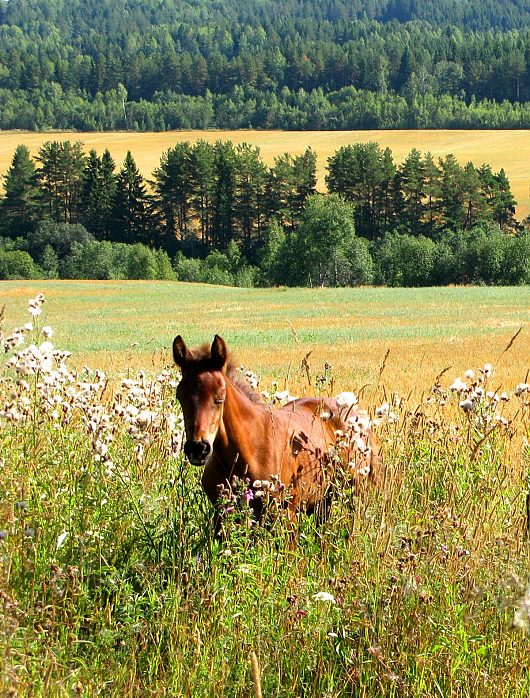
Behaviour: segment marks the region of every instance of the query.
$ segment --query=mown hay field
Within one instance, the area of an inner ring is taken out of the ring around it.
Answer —
[[[257,695],[258,680],[266,698],[348,698],[352,696],[524,698],[529,695],[530,603],[529,486],[530,464],[530,288],[356,289],[239,289],[165,282],[1,282],[0,305],[5,305],[0,375],[0,695],[29,698],[54,696],[166,696],[246,698]],[[354,486],[351,463],[334,464],[330,477],[333,504],[324,522],[302,513],[292,522],[272,503],[267,527],[253,524],[247,502],[265,484],[242,481],[220,505],[224,518],[222,540],[212,536],[213,510],[200,490],[200,469],[189,466],[182,458],[183,422],[175,397],[176,371],[170,366],[170,344],[177,331],[191,344],[222,334],[245,366],[259,375],[262,389],[325,395],[354,390],[368,410],[382,446],[387,471],[380,487]]]
[[[0,131],[0,175],[6,172],[17,144],[24,143],[34,155],[43,143],[49,140],[81,140],[87,149],[94,148],[100,153],[107,147],[118,165],[122,164],[127,151],[131,151],[142,174],[148,179],[159,163],[162,152],[182,141],[194,142],[201,138],[211,143],[218,139],[230,140],[236,143],[246,142],[259,147],[264,161],[271,166],[275,157],[284,153],[300,154],[310,145],[317,154],[318,187],[323,191],[327,159],[341,146],[354,143],[374,141],[392,150],[396,162],[400,163],[413,147],[440,158],[452,152],[462,165],[471,160],[477,167],[486,162],[496,171],[505,168],[518,204],[517,217],[522,219],[530,213],[530,133],[526,130],[403,130],[373,131],[243,131],[176,131],[159,133],[105,132],[76,133],[72,132],[55,132],[39,133],[16,131]]]

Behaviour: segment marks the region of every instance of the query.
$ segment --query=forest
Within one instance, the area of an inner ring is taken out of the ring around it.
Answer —
[[[86,153],[80,141],[46,141],[33,159],[26,145],[17,146],[5,179],[5,194],[0,200],[0,278],[158,278],[246,286],[262,285],[349,286],[374,283],[396,286],[420,286],[459,283],[515,284],[530,283],[530,245],[529,222],[515,219],[515,202],[505,170],[494,172],[489,165],[460,164],[451,153],[438,160],[414,148],[399,166],[395,163],[391,150],[372,142],[342,146],[327,160],[326,193],[317,193],[316,153],[310,148],[295,157],[286,152],[267,167],[257,147],[220,140],[210,143],[200,140],[193,144],[182,142],[164,152],[149,181],[142,177],[130,150],[119,168],[108,151]]]
[[[525,0],[473,2],[466,0],[417,1],[413,0],[326,1],[306,0],[195,2],[120,0],[116,2],[45,0],[37,4],[11,0],[0,3],[0,129],[147,130],[194,128],[368,129],[391,128],[530,128],[530,10]]]

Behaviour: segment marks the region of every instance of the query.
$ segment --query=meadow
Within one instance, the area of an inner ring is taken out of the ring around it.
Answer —
[[[0,131],[0,175],[7,171],[17,145],[24,143],[34,156],[43,143],[50,140],[80,140],[85,146],[86,151],[94,147],[100,155],[105,148],[109,149],[118,166],[122,166],[127,150],[131,151],[144,178],[150,178],[154,169],[159,165],[162,152],[182,141],[193,143],[200,139],[213,142],[219,139],[240,143],[245,142],[259,147],[264,163],[272,165],[275,157],[287,152],[293,155],[301,154],[310,145],[317,154],[318,189],[324,190],[327,159],[342,146],[354,143],[376,142],[383,148],[390,147],[397,163],[401,163],[413,147],[432,154],[437,158],[452,153],[462,165],[470,161],[477,167],[487,162],[495,172],[504,167],[517,203],[516,216],[521,220],[530,214],[530,188],[528,163],[530,159],[530,138],[527,130],[420,130],[356,131],[259,131],[255,130],[213,131],[178,131],[158,133],[108,132],[55,132],[41,133],[17,131]]]
[[[238,289],[165,282],[39,282],[2,282],[0,304],[5,306],[0,340],[6,350],[0,377],[0,693],[12,696],[259,696],[295,696],[527,696],[530,608],[528,525],[530,410],[530,288],[356,289]],[[177,372],[170,365],[170,343],[177,332],[191,345],[221,334],[272,401],[278,389],[298,394],[332,394],[354,390],[370,414],[385,455],[386,473],[382,486],[354,489],[346,467],[335,472],[333,505],[328,520],[317,526],[312,517],[300,515],[292,532],[280,510],[267,527],[252,524],[244,495],[253,483],[245,483],[226,517],[223,541],[212,536],[212,510],[199,489],[200,472],[182,461],[182,419],[174,397]]]

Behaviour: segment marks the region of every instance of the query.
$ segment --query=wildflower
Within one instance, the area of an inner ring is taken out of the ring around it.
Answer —
[[[369,449],[366,442],[363,438],[360,437],[355,440],[355,448],[361,452],[362,453],[366,453]]]
[[[519,396],[526,392],[530,392],[530,385],[526,383],[519,383],[516,387],[514,391],[515,395]]]
[[[469,379],[473,379],[475,375],[473,370],[472,369],[468,369],[465,373],[465,378]]]
[[[274,397],[273,395],[274,400],[280,401],[287,400],[289,399],[290,395],[288,390],[283,390],[285,391],[279,391],[275,392]]]
[[[0,529],[0,540],[3,540],[7,538],[8,534],[7,530],[3,529]]]
[[[459,378],[456,378],[451,385],[450,387],[449,385],[449,390],[456,392],[460,392],[464,391],[468,388],[467,387],[466,383]]]
[[[328,592],[322,591],[314,594],[313,594],[312,598],[314,601],[321,602],[328,602],[333,604],[337,603],[333,595]]]
[[[149,410],[144,410],[139,412],[136,418],[136,422],[140,427],[144,428],[153,423],[156,417],[155,413]]]
[[[469,398],[464,400],[459,403],[460,408],[465,412],[469,412],[473,410],[474,406],[474,402],[470,399]]]
[[[341,392],[336,398],[336,403],[340,409],[344,408],[348,409],[357,404],[358,404],[358,400],[356,395],[352,392]]]
[[[487,363],[488,364],[485,364],[483,369],[482,370],[483,373],[486,378],[488,378],[491,376],[492,372],[492,368],[491,364]]]
[[[41,332],[46,339],[50,339],[53,335],[53,331],[52,327],[47,325],[42,327]]]
[[[376,416],[380,418],[388,415],[390,407],[388,403],[383,403],[382,405],[376,408],[375,412]]]

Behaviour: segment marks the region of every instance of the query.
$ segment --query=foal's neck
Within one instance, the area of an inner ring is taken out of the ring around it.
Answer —
[[[271,418],[265,405],[255,402],[227,376],[226,381],[226,395],[222,423],[218,435],[218,447],[225,467],[229,468],[231,473],[240,476],[248,475],[252,477],[253,467],[256,461],[256,437],[263,433],[266,420]]]

